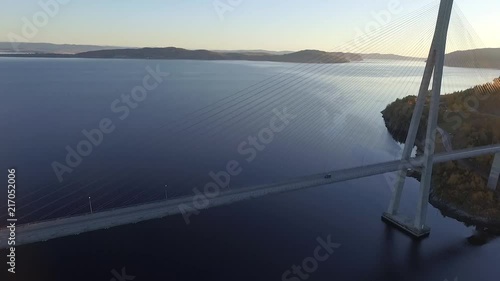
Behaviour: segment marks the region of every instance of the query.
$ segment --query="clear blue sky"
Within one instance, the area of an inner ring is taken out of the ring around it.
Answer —
[[[400,2],[399,12],[393,15],[393,21],[429,3],[438,3],[438,0],[295,0],[63,0],[69,3],[60,6],[59,10],[28,42],[40,42],[123,46],[173,46],[191,49],[249,49],[290,50],[311,49],[330,50],[354,38],[358,29],[362,30],[373,19],[372,12],[387,10],[390,1]],[[500,47],[500,37],[498,33],[500,4],[500,0],[455,0],[482,41],[481,47]],[[0,35],[0,41],[9,41],[9,32],[22,35],[23,17],[32,21],[33,15],[42,10],[38,3],[58,0],[2,0]],[[220,7],[241,1],[220,17],[213,3],[224,3]],[[398,48],[393,44],[392,49],[374,49],[374,51],[398,53]]]

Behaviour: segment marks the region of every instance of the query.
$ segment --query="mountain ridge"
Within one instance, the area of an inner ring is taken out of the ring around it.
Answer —
[[[18,42],[14,43],[8,42],[0,42],[0,52],[9,53],[25,53],[52,54],[74,54],[84,52],[97,50],[116,49],[124,48],[125,47],[113,46],[85,45],[71,44],[64,44],[42,43]]]
[[[484,48],[480,49],[466,50],[457,51],[450,53],[446,55],[445,64],[447,66],[453,67],[476,68],[483,68],[500,69],[500,48]]]
[[[345,63],[353,61],[361,61],[362,57],[356,54],[336,52],[327,52],[316,50],[304,50],[296,52],[284,54],[248,53],[226,52],[228,53],[216,52],[202,49],[200,50],[189,50],[181,48],[169,47],[164,48],[152,48],[130,49],[121,49],[94,51],[76,54],[75,57],[86,58],[117,58],[140,59],[178,59],[201,60],[236,60],[259,61],[281,62],[304,63],[322,63],[326,64],[337,63]]]
[[[0,42],[0,56],[5,57],[56,57],[69,58],[73,57],[90,58],[121,58],[154,59],[181,59],[204,60],[237,60],[283,62],[304,63],[342,63],[366,60],[406,60],[425,61],[425,58],[412,57],[392,54],[370,53],[361,54],[338,52],[328,52],[317,50],[303,50],[294,52],[288,51],[270,51],[261,49],[249,50],[209,50],[201,49],[195,50],[173,47],[149,47],[143,48],[89,45],[67,44],[37,43],[22,42],[18,43]],[[484,68],[500,69],[500,48],[485,48],[478,49],[454,51],[446,55],[445,65],[449,67]]]
[[[112,46],[87,45],[69,44],[37,43],[24,42],[20,43],[14,43],[18,49],[15,49],[13,44],[9,42],[0,42],[0,53],[7,55],[24,55],[53,57],[60,55],[74,55],[87,52],[109,50],[130,49],[132,50],[149,48],[151,49],[163,47],[134,47]],[[285,55],[300,52],[302,51],[272,51],[261,49],[252,49],[250,50],[205,50],[210,52],[228,54],[235,54],[256,55]],[[365,59],[390,59],[394,60],[415,59],[415,58],[391,54],[384,54],[373,53],[369,54],[355,54],[360,56]],[[320,51],[327,53],[343,53],[341,52],[330,52]],[[190,50],[183,48],[177,48],[179,49]],[[190,51],[198,51],[192,49]]]

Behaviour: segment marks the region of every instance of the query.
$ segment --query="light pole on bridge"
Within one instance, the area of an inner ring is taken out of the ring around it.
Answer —
[[[91,215],[93,212],[91,200],[91,197],[90,196],[88,197],[89,201],[89,204]]]

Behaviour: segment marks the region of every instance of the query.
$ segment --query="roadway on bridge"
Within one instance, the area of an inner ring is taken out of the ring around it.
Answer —
[[[193,209],[197,209],[192,196],[116,209],[71,217],[20,225],[16,229],[16,246],[43,241],[76,234],[149,220],[174,215],[181,213],[180,205]],[[301,177],[277,183],[260,185],[243,188],[238,188],[225,191],[210,200],[208,205],[201,209],[230,204],[245,200],[262,197],[267,195],[293,191],[340,182],[360,178],[396,171],[402,169],[419,169],[422,163],[421,158],[414,158],[407,161],[399,160],[364,166]],[[475,148],[445,153],[434,156],[434,162],[438,163],[500,152],[500,145],[479,148]],[[0,248],[7,248],[9,230],[5,228],[0,231]],[[332,177],[325,177],[328,173]]]

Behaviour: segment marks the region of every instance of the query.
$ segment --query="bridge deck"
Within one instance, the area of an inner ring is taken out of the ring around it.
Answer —
[[[16,226],[16,246],[97,230],[164,217],[181,213],[179,205],[183,204],[195,210],[193,197],[182,198],[104,211],[96,213],[27,224]],[[261,185],[244,188],[233,189],[220,193],[217,197],[210,199],[210,203],[206,208],[225,205],[260,197],[267,195],[293,191],[376,175],[403,169],[418,169],[422,162],[420,158],[413,158],[407,161],[400,160],[341,170],[301,177],[278,183]],[[500,146],[489,146],[439,154],[434,156],[434,162],[438,163],[500,152]],[[7,242],[9,230],[5,228],[0,231],[0,249],[8,247]],[[332,174],[331,178],[325,178],[325,174]]]

